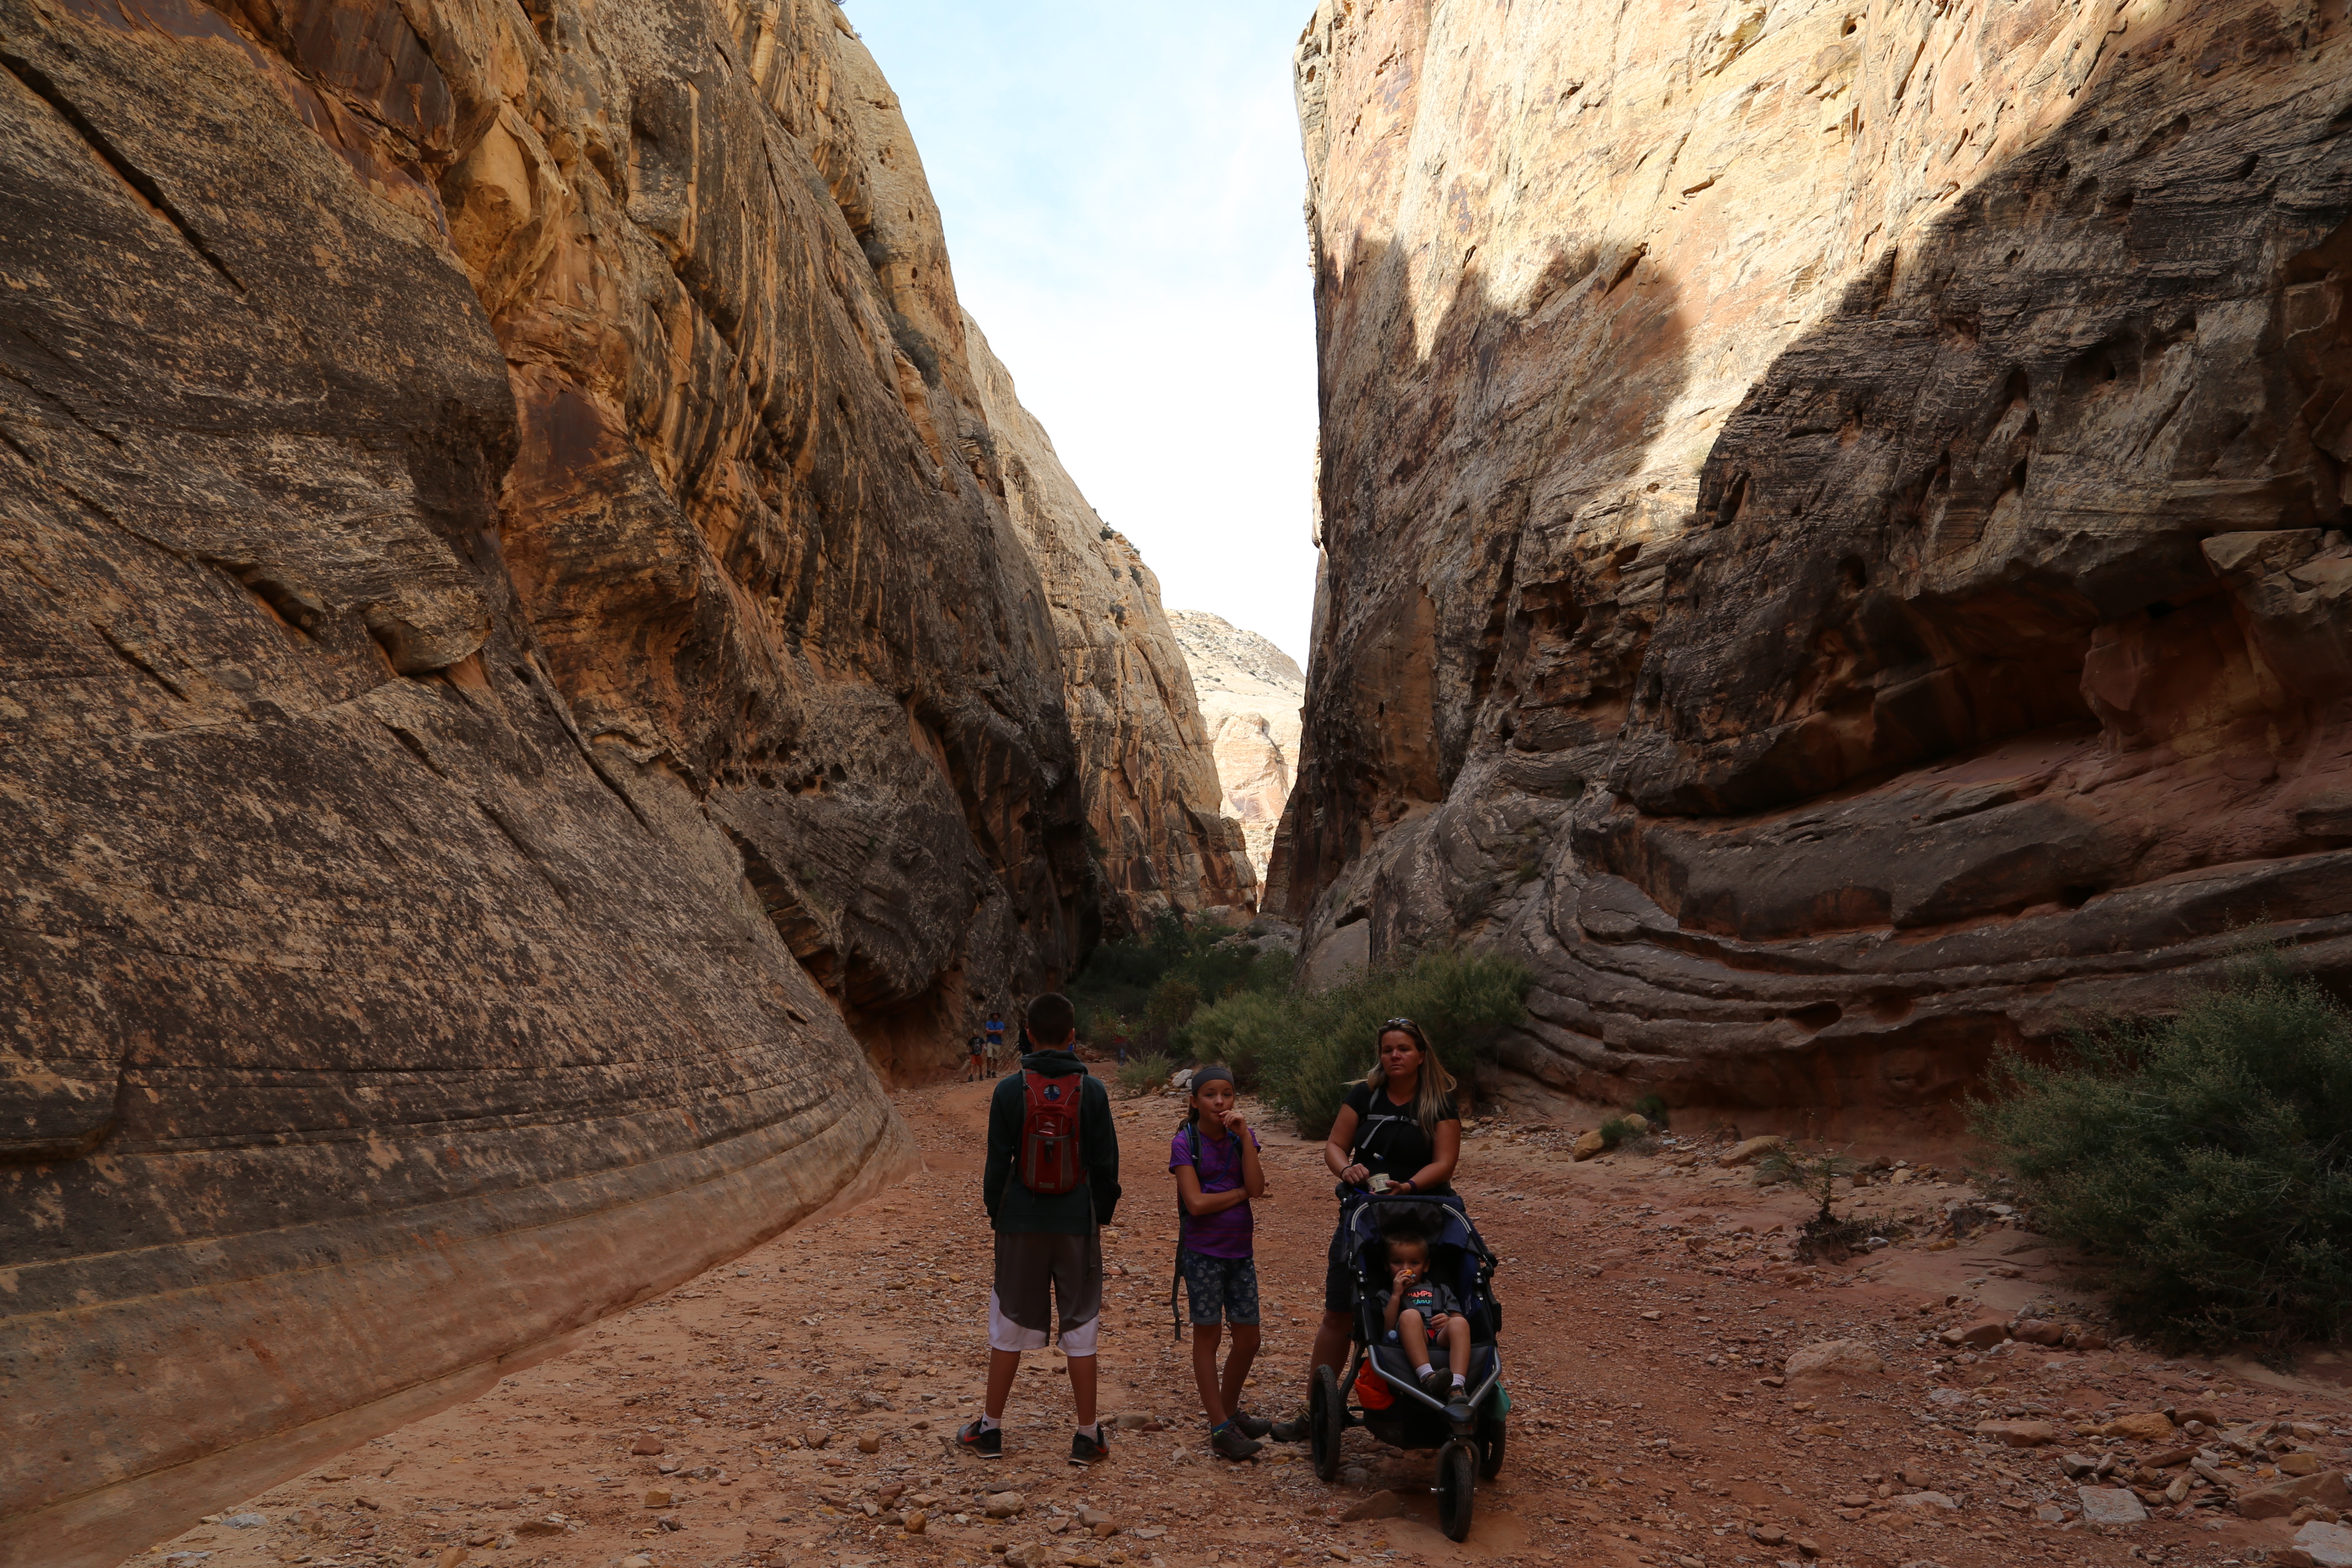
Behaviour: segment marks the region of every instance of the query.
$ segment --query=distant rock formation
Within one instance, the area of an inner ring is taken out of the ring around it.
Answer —
[[[1998,1048],[2053,1038],[2071,1011],[2168,1006],[2247,933],[2286,940],[2324,973],[2352,978],[2352,548],[2345,539],[2352,435],[2352,26],[2342,10],[2265,0],[1625,5],[1564,0],[1490,6],[1324,2],[1297,51],[1320,327],[1323,579],[1303,760],[1267,879],[1266,908],[1303,918],[1316,956],[1466,939],[1517,952],[1538,977],[1509,1060],[1561,1089],[1619,1103],[1643,1090],[1759,1121],[1948,1114]]]
[[[550,1352],[587,1324],[892,1176],[914,1153],[877,1076],[940,1061],[978,1005],[1056,983],[1130,896],[1229,900],[1246,879],[1173,649],[1087,634],[1078,643],[1155,677],[1073,669],[997,452],[1038,448],[1026,426],[999,443],[922,171],[891,92],[831,0],[481,6],[469,0],[0,0],[0,1353],[13,1420],[0,1467],[0,1565],[111,1565],[211,1510]],[[1090,802],[1108,798],[1136,827],[1097,863]]]
[[[1055,628],[1072,728],[1076,741],[1091,848],[1105,875],[1105,915],[1113,931],[1139,931],[1159,908],[1255,910],[1258,872],[1229,804],[1221,805],[1222,741],[1213,759],[1185,660],[1161,606],[1157,579],[1127,539],[1103,523],[1064,468],[1045,430],[1018,400],[1012,378],[968,316],[964,330],[992,434],[1008,510],[1039,574]]]
[[[1203,721],[1210,734],[1226,815],[1240,822],[1255,873],[1263,879],[1278,823],[1294,779],[1306,683],[1297,663],[1272,642],[1202,611],[1172,611],[1168,616],[1190,669]]]

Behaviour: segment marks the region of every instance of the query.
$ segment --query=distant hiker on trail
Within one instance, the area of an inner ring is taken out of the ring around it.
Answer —
[[[982,1197],[995,1232],[994,1277],[989,1309],[990,1363],[982,1414],[956,1434],[962,1450],[991,1459],[1003,1454],[1002,1417],[1024,1351],[1044,1349],[1057,1325],[1076,1405],[1076,1427],[1069,1456],[1072,1464],[1091,1465],[1108,1458],[1108,1436],[1097,1419],[1097,1339],[1104,1279],[1098,1227],[1111,1222],[1120,1194],[1117,1137],[1107,1090],[1075,1055],[1076,1013],[1066,996],[1048,993],[1029,1005],[1025,1025],[1030,1048],[1017,1070],[999,1081],[991,1099]]]
[[[985,1026],[987,1066],[992,1072],[1003,1065],[1006,1029],[1000,1013],[992,1009]]]
[[[967,1043],[968,1061],[963,1081],[968,1082],[977,1079],[982,1074],[986,1044],[983,1036],[975,1033]]]

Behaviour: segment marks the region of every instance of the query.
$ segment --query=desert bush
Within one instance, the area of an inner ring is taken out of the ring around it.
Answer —
[[[2267,950],[2239,954],[2222,983],[2165,1019],[2104,1020],[2075,1030],[2060,1059],[2043,1063],[2011,1054],[1997,1063],[1990,1100],[1971,1106],[1974,1128],[2014,1177],[2042,1231],[2083,1246],[2105,1266],[2120,1318],[2173,1347],[2252,1344],[2277,1358],[2297,1342],[2340,1340],[2352,1307],[2352,1016],[2279,953]]]
[[[1202,987],[1186,974],[1168,974],[1153,989],[1145,1012],[1148,1022],[1171,1029],[1189,1020],[1197,1009],[1202,999]]]
[[[1171,1034],[1192,1009],[1178,1001],[1181,991],[1171,991],[1155,1016],[1154,996],[1171,977],[1192,988],[1192,1007],[1202,999],[1288,985],[1292,972],[1287,954],[1261,954],[1218,921],[1191,919],[1178,910],[1163,910],[1147,931],[1132,938],[1097,944],[1066,988],[1078,1011],[1081,1038],[1100,1045],[1110,1039],[1112,1019],[1127,1021],[1131,1047],[1167,1050]]]
[[[1114,1069],[1114,1082],[1121,1098],[1136,1098],[1151,1092],[1166,1083],[1174,1069],[1167,1057],[1154,1055],[1132,1058]]]
[[[1634,1112],[1643,1117],[1652,1129],[1664,1129],[1669,1126],[1669,1109],[1662,1096],[1653,1093],[1638,1098],[1633,1108]]]
[[[1522,998],[1530,979],[1524,968],[1505,958],[1435,949],[1404,963],[1361,972],[1328,990],[1307,995],[1258,990],[1203,1006],[1176,1036],[1178,1048],[1193,1058],[1225,1060],[1241,1078],[1246,1068],[1265,1100],[1294,1117],[1302,1136],[1318,1137],[1327,1131],[1350,1084],[1361,1078],[1372,1061],[1380,1026],[1390,1016],[1411,1016],[1425,1030],[1440,1058],[1459,1079],[1467,1079],[1478,1056],[1489,1051],[1501,1030],[1525,1018]]]
[[[1769,1152],[1757,1161],[1757,1175],[1765,1182],[1780,1181],[1793,1184],[1818,1204],[1818,1212],[1808,1226],[1821,1226],[1834,1223],[1832,1205],[1838,1179],[1851,1176],[1859,1165],[1846,1152],[1826,1150],[1808,1150],[1796,1146],[1784,1146]]]
[[[1624,1119],[1613,1116],[1604,1120],[1597,1129],[1605,1150],[1614,1150],[1635,1135],[1635,1128]]]

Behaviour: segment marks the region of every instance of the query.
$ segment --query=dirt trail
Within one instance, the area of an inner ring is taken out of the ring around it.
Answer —
[[[1294,1447],[1236,1468],[1211,1458],[1167,1298],[1174,1212],[1165,1154],[1176,1102],[1159,1098],[1119,1107],[1126,1197],[1105,1251],[1113,1267],[1102,1342],[1104,1409],[1166,1424],[1117,1434],[1106,1466],[1069,1467],[1067,1394],[1053,1354],[1030,1357],[1010,1405],[1005,1458],[990,1464],[946,1451],[955,1423],[978,1410],[990,1248],[977,1184],[986,1086],[908,1090],[898,1100],[926,1154],[925,1171],[868,1204],[792,1234],[596,1328],[583,1348],[509,1378],[486,1396],[381,1438],[136,1559],[241,1568],[275,1564],[449,1564],[990,1568],[992,1548],[1076,1568],[1206,1568],[1222,1561],[1280,1568],[1336,1560],[1696,1565],[1815,1562],[1860,1568],[2241,1560],[2286,1544],[2290,1527],[2210,1510],[2101,1533],[2057,1515],[2078,1502],[2060,1453],[2152,1458],[2144,1447],[2068,1436],[2070,1421],[2197,1403],[2231,1423],[2287,1415],[2319,1426],[2310,1443],[2331,1456],[2352,1415],[2337,1391],[2238,1366],[2021,1348],[1963,1364],[1934,1339],[1939,1329],[2065,1293],[2057,1260],[2033,1237],[2003,1227],[1945,1251],[1897,1245],[1842,1268],[1793,1268],[1771,1231],[1801,1216],[1798,1200],[1759,1193],[1745,1173],[1627,1154],[1570,1164],[1559,1132],[1485,1123],[1466,1137],[1459,1184],[1501,1266],[1511,1439],[1502,1477],[1479,1488],[1475,1531],[1458,1547],[1435,1531],[1429,1455],[1400,1455],[1350,1431],[1342,1484],[1326,1488]],[[1333,1206],[1317,1146],[1267,1129],[1270,1199],[1258,1208],[1267,1349],[1254,1380],[1254,1407],[1286,1414],[1302,1384]],[[1810,1387],[1770,1387],[1790,1350],[1848,1337],[1875,1348],[1889,1372]],[[1978,1439],[1976,1424],[2009,1415],[2056,1421],[2059,1442],[2027,1451]],[[1855,1195],[1862,1209],[1939,1208],[1960,1191],[1923,1182]],[[985,1519],[981,1495],[1012,1489],[1025,1505],[1014,1519]],[[1366,1502],[1402,1511],[1349,1523],[1337,1516]],[[1100,1538],[1074,1517],[1089,1507],[1118,1529]]]

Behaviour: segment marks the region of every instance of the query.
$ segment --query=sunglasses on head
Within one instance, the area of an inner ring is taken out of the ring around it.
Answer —
[[[1417,1029],[1417,1026],[1411,1018],[1394,1017],[1384,1021],[1383,1029]]]

